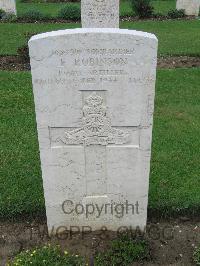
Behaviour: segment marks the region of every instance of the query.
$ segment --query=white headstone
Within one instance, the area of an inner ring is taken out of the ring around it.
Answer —
[[[138,225],[142,231],[146,227],[152,130],[157,57],[157,38],[152,34],[130,30],[110,29],[90,29],[86,28],[51,32],[37,35],[31,38],[29,45],[38,134],[48,227],[50,232],[56,233],[61,230],[69,230],[71,226],[78,226],[80,230],[84,226],[88,226],[93,230],[99,230],[104,226],[109,230],[117,231],[122,226],[131,226],[134,230]]]
[[[0,0],[0,9],[3,9],[6,13],[15,14],[15,15],[17,14],[16,9],[16,5],[15,0]]]
[[[183,9],[185,10],[185,14],[188,15],[198,16],[199,14],[200,4],[200,0],[177,0],[176,5],[176,7],[178,10]]]
[[[81,3],[81,13],[82,27],[87,28],[119,28],[119,0],[82,0]]]

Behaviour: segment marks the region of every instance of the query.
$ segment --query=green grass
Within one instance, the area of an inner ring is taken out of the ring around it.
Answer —
[[[56,17],[58,13],[59,9],[66,5],[66,3],[21,3],[20,0],[17,0],[17,8],[19,17],[21,15],[29,9],[35,9],[39,10],[44,14],[49,14],[54,17]],[[156,1],[152,1],[155,11],[163,14],[167,14],[168,11],[175,8],[175,0],[168,0],[162,1],[154,0]],[[120,6],[120,16],[129,16],[134,15],[129,0],[124,0],[126,1],[121,1]],[[77,2],[72,4],[77,5]]]
[[[200,210],[200,195],[199,191],[200,183],[200,159],[199,155],[200,147],[200,140],[199,136],[200,128],[200,92],[199,88],[200,78],[200,68],[192,69],[159,70],[157,80],[156,103],[153,140],[153,151],[150,184],[150,191],[149,206],[151,210],[166,214],[178,213],[179,211],[198,214]],[[44,213],[44,204],[37,138],[31,80],[31,76],[29,72],[5,72],[0,72],[1,124],[1,140],[0,151],[1,155],[0,198],[0,217],[5,218],[19,215],[21,213],[33,214],[38,213]]]
[[[148,259],[150,254],[149,249],[149,247],[145,241],[135,241],[126,235],[122,237],[119,237],[111,242],[111,246],[107,250],[103,252],[99,252],[96,256],[94,265],[98,266],[102,266],[119,265],[126,266],[130,265],[134,262],[137,261],[137,262]]]
[[[124,22],[122,25],[123,28],[134,29],[154,33],[157,37],[159,41],[159,54],[164,56],[169,55],[187,55],[196,56],[196,55],[200,56],[200,20],[192,20],[188,21],[180,20],[172,20],[168,21],[148,21],[131,23],[129,22]]]
[[[23,251],[14,258],[11,262],[5,265],[10,266],[31,266],[29,265],[36,266],[85,266],[86,264],[85,260],[84,258],[77,255],[71,254],[66,251],[62,252],[60,246],[55,246],[47,245],[49,246],[38,247],[32,250]]]
[[[34,212],[41,212],[44,206],[43,193],[39,160],[38,143],[37,144],[35,117],[33,110],[34,108],[33,97],[31,87],[31,83],[30,74],[21,72],[17,73],[7,72],[0,72],[0,96],[1,100],[0,111],[1,117],[0,121],[1,135],[0,153],[1,161],[0,165],[1,169],[0,184],[0,216],[11,216],[15,214],[19,214],[22,210],[29,213]]]
[[[94,265],[102,266],[119,265],[125,266],[130,265],[135,261],[143,261],[149,259],[150,255],[149,246],[146,241],[142,240],[134,240],[127,236],[121,236],[111,241],[110,246],[106,251],[102,252],[98,252],[95,257],[95,261]],[[58,246],[48,244],[44,246],[35,248],[30,250],[23,251],[16,256],[5,265],[10,266],[30,266],[28,265],[37,266],[84,266],[88,265],[86,258],[79,256],[81,255],[71,254],[67,251],[62,251],[60,246],[56,245]]]
[[[10,55],[17,54],[17,48],[25,44],[26,40],[25,34],[30,32],[31,33],[40,33],[50,31],[67,29],[80,27],[80,24],[73,23],[63,24],[54,24],[56,23],[48,24],[36,24],[32,23],[28,24],[21,23],[23,24],[0,24],[0,54],[8,54]]]
[[[200,159],[199,155],[200,147],[200,140],[199,136],[200,128],[200,92],[199,88],[200,80],[200,68],[195,69],[159,70],[157,80],[157,91],[155,115],[153,141],[153,152],[150,185],[150,202],[149,206],[153,211],[157,210],[161,213],[176,213],[180,212],[185,213],[194,213],[199,214],[200,208],[200,195],[199,191],[200,185]]]
[[[200,265],[200,245],[195,251],[193,255],[193,259],[196,265]]]
[[[31,9],[36,9],[40,11],[44,14],[49,14],[53,17],[56,17],[58,13],[58,12],[62,7],[66,5],[66,3],[21,3],[20,0],[17,0],[17,7],[18,15],[20,16],[28,10]],[[74,3],[72,4],[77,5],[79,5],[80,4]]]
[[[168,11],[174,9],[176,9],[176,0],[161,0],[163,1],[158,0],[156,1],[152,1],[153,3],[155,13],[160,13],[166,15],[167,15]]]
[[[159,21],[127,22],[121,23],[121,28],[135,29],[155,33],[159,40],[159,55],[194,55],[192,56],[200,55],[200,41],[199,43],[200,35],[200,20],[192,20],[188,21],[180,20],[173,20],[171,21]],[[63,24],[49,24],[45,23],[37,24],[33,23],[27,24],[10,24],[6,23],[4,24],[0,23],[0,55],[4,55],[7,54],[12,55],[17,53],[17,48],[25,44],[25,33],[30,32],[35,33],[39,33],[53,30],[75,28],[80,27],[80,24],[73,23]]]

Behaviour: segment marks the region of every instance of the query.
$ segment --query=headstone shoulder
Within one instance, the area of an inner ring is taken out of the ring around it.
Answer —
[[[127,34],[125,35],[130,35],[143,38],[154,39],[152,40],[158,41],[158,40],[155,34],[150,33],[146,32],[133,30],[113,28],[89,28],[78,28],[74,29],[71,29],[54,31],[38,34],[31,37],[29,41],[30,45],[33,41],[44,39],[48,40],[49,39],[52,37],[55,37],[76,34],[104,33],[109,34],[109,33],[114,34],[118,34],[122,35]]]

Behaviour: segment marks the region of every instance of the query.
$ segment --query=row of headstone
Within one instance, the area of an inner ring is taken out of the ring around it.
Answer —
[[[0,0],[0,9],[4,10],[6,13],[17,15],[16,7],[16,3],[15,0]]]
[[[93,230],[100,230],[104,225],[107,229],[116,231],[122,226],[135,228],[139,226],[142,231],[146,227],[152,131],[156,72],[157,56],[157,39],[153,34],[131,30],[119,30],[119,0],[82,0],[82,12],[83,26],[88,28],[56,31],[37,35],[31,38],[29,44],[33,87],[42,172],[48,226],[49,232],[54,233],[61,230],[70,229],[70,226],[89,227]]]
[[[119,26],[119,5],[117,4],[119,0],[108,1],[106,1],[110,3],[107,3],[103,0],[84,0],[81,5],[82,13],[82,23],[83,27],[88,27],[95,28],[97,23],[102,26],[100,27],[102,28],[106,28],[107,23],[109,23],[110,27],[114,28]],[[176,8],[179,10],[180,9],[184,9],[186,14],[187,15],[191,15],[198,16],[199,12],[200,4],[200,0],[177,0],[176,4]],[[16,4],[15,0],[0,0],[0,9],[2,9],[8,13],[14,14],[16,15],[17,13],[16,8]]]
[[[200,0],[177,0],[176,5],[176,9],[180,10],[181,9],[185,10],[185,13],[186,15],[197,16],[199,15],[200,4]]]

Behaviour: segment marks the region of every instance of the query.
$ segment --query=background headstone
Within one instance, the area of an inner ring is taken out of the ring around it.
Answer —
[[[11,14],[15,14],[15,15],[17,14],[16,9],[16,5],[15,0],[0,0],[0,9],[2,9],[6,12]]]
[[[81,3],[81,13],[82,27],[87,28],[119,28],[119,0],[82,0]]]
[[[176,5],[176,7],[178,10],[183,9],[185,10],[186,15],[190,15],[193,16],[191,15],[198,16],[199,14],[200,4],[200,0],[177,0]]]

